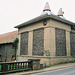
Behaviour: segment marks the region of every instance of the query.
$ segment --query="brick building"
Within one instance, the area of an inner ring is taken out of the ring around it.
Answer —
[[[17,31],[12,31],[14,32],[11,32],[3,34],[0,35],[0,61],[4,62],[8,61],[6,62],[13,61],[12,55],[13,56],[14,55],[14,51],[13,42],[17,37]]]
[[[53,14],[50,8],[48,3],[46,3],[45,7],[42,14],[39,16],[24,23],[17,26],[14,27],[19,29],[18,30],[19,44],[19,45],[17,53],[17,61],[22,61],[30,59],[40,59],[41,63],[41,64],[48,65],[62,62],[75,60],[75,58],[72,56],[75,56],[75,23],[72,22],[65,19],[63,15],[62,9],[59,9],[59,11],[57,15]]]

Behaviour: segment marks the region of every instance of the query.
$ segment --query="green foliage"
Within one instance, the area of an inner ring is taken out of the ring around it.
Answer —
[[[15,61],[16,59],[16,51],[18,47],[18,45],[19,39],[17,38],[13,41],[13,45],[15,49]]]
[[[17,48],[18,48],[18,44],[19,40],[20,39],[16,38],[13,43],[14,47]]]

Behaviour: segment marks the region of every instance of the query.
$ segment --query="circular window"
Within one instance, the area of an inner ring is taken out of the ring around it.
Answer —
[[[47,20],[43,21],[43,25],[46,26],[47,25],[47,21],[45,21]]]

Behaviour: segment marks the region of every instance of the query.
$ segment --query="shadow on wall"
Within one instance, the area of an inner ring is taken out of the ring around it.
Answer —
[[[12,55],[12,58],[2,58],[2,54],[0,52],[0,62],[10,62],[15,61],[15,57],[13,53]]]

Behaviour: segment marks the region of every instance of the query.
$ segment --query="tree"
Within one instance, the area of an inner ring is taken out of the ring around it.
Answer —
[[[16,53],[18,46],[19,39],[17,38],[13,41],[13,45],[15,49],[15,61],[16,59]]]

